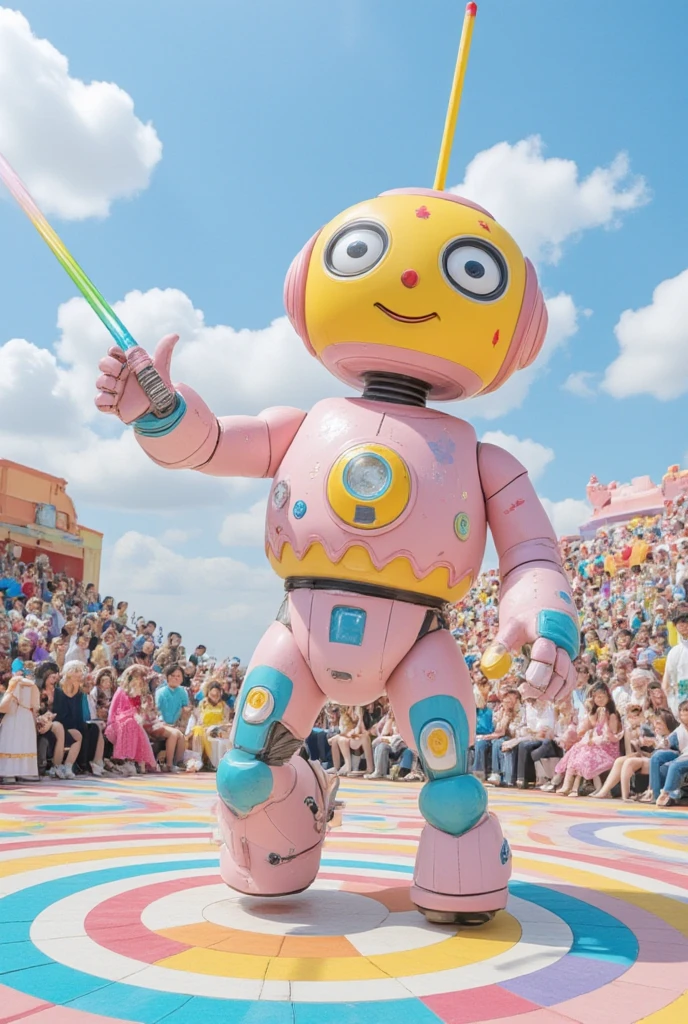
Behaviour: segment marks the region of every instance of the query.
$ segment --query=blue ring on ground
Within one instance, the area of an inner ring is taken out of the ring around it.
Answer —
[[[653,850],[649,843],[647,849],[642,850],[603,838],[597,835],[597,831],[619,822],[597,821],[590,823],[582,823],[572,826],[568,830],[569,835],[589,845],[622,851],[628,855],[640,856],[649,860],[659,861],[666,867],[670,867],[671,863],[662,856],[661,849]],[[644,819],[651,824],[659,815]],[[676,821],[676,815],[668,815]]]
[[[236,1000],[165,993],[112,981],[66,967],[40,951],[29,938],[32,921],[57,900],[108,882],[145,875],[215,866],[211,860],[192,860],[132,865],[75,874],[29,887],[0,899],[0,927],[3,938],[0,961],[0,982],[30,996],[91,1013],[111,1016],[114,1007],[121,1018],[141,1024],[155,1024],[164,1017],[166,1024],[219,1024],[229,1019],[262,1024],[320,1024],[332,1014],[333,1003]],[[558,962],[527,975],[497,984],[502,988],[542,1006],[550,1006],[601,987],[623,974],[637,958],[638,944],[634,933],[611,915],[572,896],[531,883],[515,881],[509,887],[513,895],[551,911],[570,927],[573,937],[571,949]],[[337,1024],[360,1024],[363,1005],[367,1024],[386,1024],[398,1014],[409,1024],[437,1024],[439,1018],[418,997],[401,1000],[365,1001],[337,1004]],[[324,857],[323,867],[355,867],[361,871],[382,870],[411,875],[412,866]],[[581,960],[591,961],[587,969]]]

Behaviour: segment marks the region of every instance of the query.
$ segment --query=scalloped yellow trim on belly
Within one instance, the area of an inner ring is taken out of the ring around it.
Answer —
[[[400,556],[394,559],[380,570],[374,566],[367,551],[361,546],[355,545],[349,548],[338,563],[333,563],[328,557],[322,545],[316,542],[310,546],[300,560],[288,543],[284,544],[279,561],[269,548],[267,552],[271,566],[278,576],[285,578],[292,576],[324,577],[391,587],[438,598],[454,604],[466,595],[473,581],[470,573],[454,586],[449,586],[447,568],[437,567],[420,580],[416,577],[408,560]]]

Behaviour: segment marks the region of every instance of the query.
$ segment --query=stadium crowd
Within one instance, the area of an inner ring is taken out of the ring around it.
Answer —
[[[476,741],[470,752],[470,769],[489,786],[535,787],[566,796],[651,801],[661,806],[682,802],[688,778],[688,504],[682,497],[666,505],[663,515],[598,530],[593,539],[565,538],[560,545],[580,618],[581,640],[577,686],[570,698],[555,706],[523,694],[524,656],[515,659],[510,675],[493,685],[480,672],[480,655],[496,631],[500,587],[496,571],[484,573],[461,605],[447,609],[446,623],[461,647],[473,679],[477,718]],[[202,644],[188,657],[179,632],[162,633],[156,622],[129,613],[127,602],[99,596],[93,585],[84,585],[52,571],[45,555],[30,565],[17,560],[10,544],[0,551],[0,773],[4,784],[49,776],[68,780],[80,773],[126,775],[149,772],[214,770],[230,744],[230,729],[243,674],[238,657],[216,663]],[[366,779],[424,780],[421,762],[399,735],[392,710],[383,698],[361,709],[327,704],[306,743],[307,753],[337,775],[364,774]]]

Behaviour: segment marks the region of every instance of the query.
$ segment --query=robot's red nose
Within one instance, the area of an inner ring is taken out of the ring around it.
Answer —
[[[401,275],[401,281],[404,286],[408,288],[412,288],[416,286],[419,280],[419,275],[414,269],[406,269]]]

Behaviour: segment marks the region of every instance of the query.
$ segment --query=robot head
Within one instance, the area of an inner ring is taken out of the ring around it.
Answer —
[[[336,376],[354,387],[364,387],[366,373],[399,373],[427,383],[433,400],[464,398],[496,390],[516,371],[533,362],[544,342],[548,315],[534,269],[509,235],[486,210],[451,193],[419,188],[394,190],[345,210],[313,237],[294,260],[285,281],[285,304],[291,323],[311,353]]]

